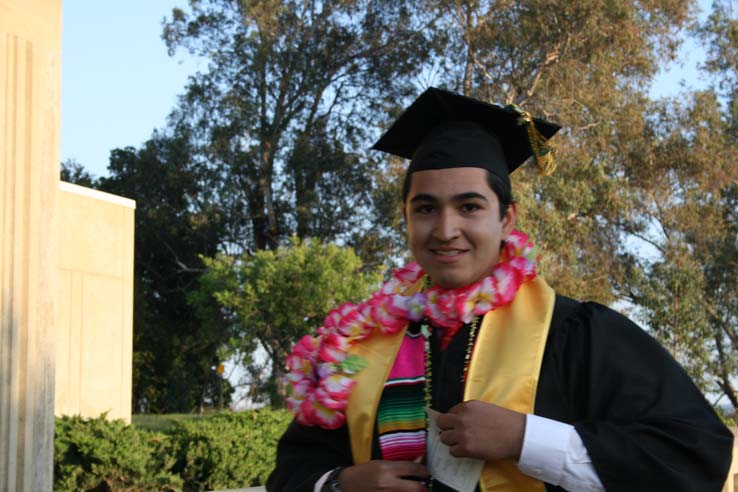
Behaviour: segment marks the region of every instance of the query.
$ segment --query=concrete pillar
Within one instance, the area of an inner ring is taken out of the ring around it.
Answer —
[[[51,492],[52,486],[54,411],[54,308],[56,258],[54,247],[53,214],[59,175],[61,0],[0,0],[0,492]]]

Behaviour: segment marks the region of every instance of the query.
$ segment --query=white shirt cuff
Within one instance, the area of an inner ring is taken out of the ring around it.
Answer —
[[[315,484],[313,490],[313,492],[319,492],[326,481],[328,477],[333,470],[329,470],[329,471],[323,474],[320,478]]]
[[[518,469],[525,474],[550,484],[559,486],[570,492],[604,492],[604,489],[583,443],[575,428],[571,425],[538,416],[527,414],[526,419],[526,425],[523,445],[518,463]]]

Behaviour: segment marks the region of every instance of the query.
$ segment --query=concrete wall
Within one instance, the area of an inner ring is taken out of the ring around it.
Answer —
[[[726,482],[723,488],[723,492],[738,492],[738,460],[736,459],[738,456],[738,442],[734,439],[733,454],[733,458]],[[734,436],[738,436],[738,427],[731,427],[731,431],[733,432]]]
[[[0,492],[44,492],[52,490],[54,375],[54,307],[56,259],[53,226],[59,166],[61,28],[61,0],[0,0]]]
[[[121,418],[129,422],[131,417],[132,364],[134,214],[135,201],[72,184],[60,182],[57,203],[58,263],[57,296],[56,382],[55,415],[79,414],[85,417],[95,417],[106,411],[109,418]]]

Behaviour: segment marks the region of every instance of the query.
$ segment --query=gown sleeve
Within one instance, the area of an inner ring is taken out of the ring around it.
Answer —
[[[309,427],[300,425],[294,419],[278,443],[276,465],[267,481],[266,488],[267,492],[312,492],[314,485],[324,473],[340,466],[348,466],[353,465],[347,428],[345,425],[337,430],[328,430],[317,427]]]
[[[733,437],[683,369],[658,342],[625,317],[606,307],[593,303],[581,303],[549,336],[536,401],[536,414],[573,424],[584,444],[601,481],[608,492],[671,491],[721,491],[731,462]]]

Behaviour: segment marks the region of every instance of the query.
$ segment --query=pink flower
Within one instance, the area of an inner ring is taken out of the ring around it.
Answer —
[[[422,293],[417,293],[411,296],[399,295],[387,295],[382,300],[377,302],[377,305],[381,303],[390,315],[400,318],[405,321],[409,320],[418,321],[423,317],[426,304],[426,295]]]
[[[419,280],[423,276],[423,271],[420,266],[417,262],[411,262],[404,266],[405,267],[398,268],[393,271],[393,277],[405,283],[413,283]]]
[[[324,320],[323,325],[329,332],[336,330],[340,321],[341,317],[341,310],[345,305],[351,303],[344,303],[344,304],[333,310],[326,316]]]
[[[431,288],[426,293],[426,306],[424,312],[425,315],[432,320],[439,319],[443,317],[443,313],[439,305],[439,290]]]
[[[458,314],[458,319],[462,320],[465,323],[469,323],[473,319],[475,303],[480,291],[481,283],[478,282],[459,290],[456,297],[456,311]]]
[[[421,293],[416,293],[408,299],[407,305],[408,309],[407,317],[411,320],[416,322],[423,318],[426,304],[427,305],[426,296]]]
[[[321,361],[335,363],[343,361],[347,355],[346,353],[350,345],[350,344],[347,338],[337,333],[330,333],[322,337],[319,354]]]
[[[338,369],[334,363],[320,362],[322,363],[317,364],[316,371],[317,376],[319,380],[329,377],[337,373]]]
[[[398,294],[388,295],[384,298],[384,302],[383,304],[386,308],[389,313],[393,316],[407,318],[409,297]]]
[[[345,410],[351,389],[356,382],[351,379],[340,374],[336,374],[322,380],[315,392],[316,400],[321,404],[327,408],[335,410]]]
[[[455,305],[456,297],[449,292],[442,292],[439,296],[437,301],[440,311],[448,313],[451,315],[455,315]]]
[[[340,374],[335,374],[322,380],[320,386],[326,390],[333,398],[347,400],[350,392],[349,390],[357,383],[352,379]]]
[[[310,394],[300,407],[301,413],[306,421],[311,425],[317,425],[326,429],[336,429],[342,426],[345,421],[345,415],[340,411],[327,408],[316,400],[315,394]]]
[[[518,256],[524,256],[526,251],[530,249],[533,245],[528,239],[528,236],[518,231],[513,231],[505,241],[505,245],[501,253],[500,261],[507,261]]]
[[[313,390],[315,386],[311,380],[304,378],[303,379],[293,380],[289,380],[288,391],[291,397],[298,399],[303,400],[309,392]]]
[[[293,354],[309,360],[316,360],[319,347],[319,339],[310,335],[304,335],[293,348]]]
[[[323,336],[335,330],[333,328],[329,328],[324,326],[320,326],[316,331],[317,335],[319,336]]]
[[[338,332],[345,337],[361,339],[365,338],[371,330],[371,327],[367,325],[365,317],[363,314],[364,309],[362,305],[356,306],[352,305],[350,309],[345,310],[342,317],[338,323]]]
[[[426,310],[428,316],[435,325],[440,327],[447,328],[455,327],[461,325],[461,320],[460,315],[456,309],[456,296],[451,292],[440,291],[436,298],[436,303],[432,305],[429,297],[429,302],[428,307],[431,307],[431,311],[429,314],[427,307]],[[434,287],[431,289],[438,289],[438,287]]]
[[[479,315],[484,314],[494,308],[493,300],[494,298],[494,288],[493,277],[488,276],[480,283],[479,288],[475,295],[473,311],[475,315]]]
[[[407,289],[421,278],[423,274],[422,268],[415,262],[413,262],[401,268],[395,269],[392,273],[391,279],[383,285],[379,292],[380,293],[385,295],[400,294],[404,294]]]
[[[494,278],[497,280],[496,300],[495,305],[505,305],[512,301],[521,283],[522,276],[518,271],[507,264],[498,264],[497,267],[493,273]]]
[[[399,318],[391,313],[388,307],[390,300],[387,296],[383,298],[379,298],[371,300],[372,314],[372,318],[378,326],[381,333],[386,334],[394,333],[403,328],[407,323],[407,318]]]
[[[298,412],[307,396],[309,394],[315,389],[315,385],[310,380],[304,379],[298,380],[290,380],[287,388],[288,394],[286,401],[288,409],[294,413]]]
[[[525,246],[528,241],[528,236],[524,234],[519,231],[513,230],[505,241],[505,245],[511,247],[513,252],[521,252]]]
[[[372,299],[368,300],[368,301],[361,303],[359,309],[361,317],[363,321],[362,333],[359,339],[363,339],[369,337],[373,333],[374,329],[379,327],[378,322],[373,318],[373,314]]]
[[[287,374],[293,374],[300,375],[300,377],[305,377],[311,375],[313,371],[313,365],[310,360],[296,355],[292,353],[287,359],[287,367],[290,372]]]
[[[321,406],[329,410],[337,411],[341,411],[345,410],[346,402],[344,401],[334,399],[323,387],[317,387],[314,393],[316,403]]]
[[[517,270],[524,276],[525,280],[527,280],[535,276],[535,271],[536,269],[535,264],[524,257],[515,257],[509,261],[509,265]]]

